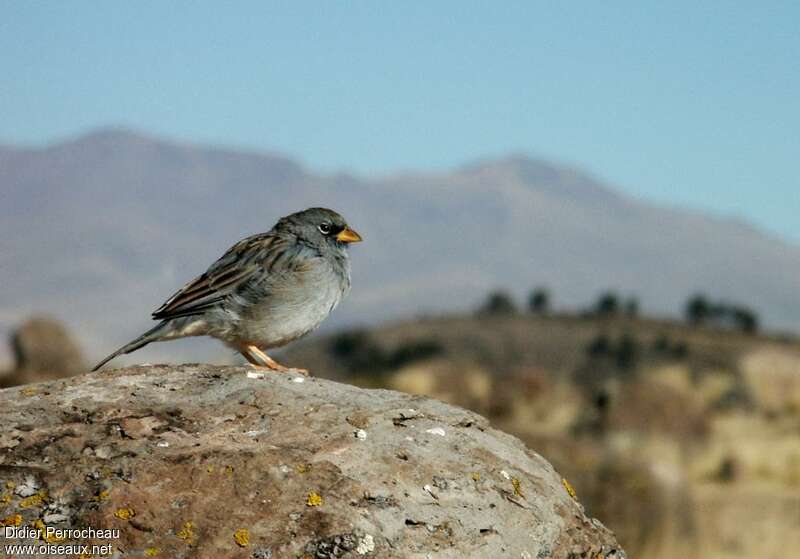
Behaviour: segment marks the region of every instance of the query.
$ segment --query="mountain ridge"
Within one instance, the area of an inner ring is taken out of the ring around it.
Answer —
[[[475,306],[489,289],[503,287],[522,298],[534,285],[549,285],[559,307],[588,305],[600,291],[610,288],[639,297],[647,312],[676,315],[689,294],[700,290],[715,298],[738,299],[761,311],[767,327],[800,330],[800,304],[794,296],[800,274],[800,247],[746,223],[693,210],[660,207],[617,190],[582,170],[518,154],[475,162],[445,171],[400,173],[372,178],[347,172],[320,173],[281,154],[175,142],[133,130],[110,127],[44,147],[0,150],[0,211],[5,249],[0,260],[7,282],[0,304],[0,334],[28,314],[48,312],[75,326],[92,355],[102,354],[148,327],[149,312],[243,236],[268,229],[281,216],[304,207],[326,205],[342,212],[367,241],[353,250],[354,291],[328,325],[380,322],[422,314],[466,309]],[[156,347],[151,355],[174,355],[175,349]]]
[[[330,180],[365,181],[375,182],[390,181],[400,177],[410,179],[480,173],[492,168],[535,168],[540,175],[544,169],[551,179],[561,173],[575,177],[590,184],[593,188],[619,200],[632,203],[732,224],[768,239],[791,247],[800,248],[800,244],[764,228],[740,215],[719,213],[688,206],[657,203],[620,189],[608,186],[607,181],[585,170],[577,164],[547,159],[520,151],[512,152],[507,155],[480,158],[452,167],[429,171],[403,169],[381,174],[362,174],[342,169],[325,172],[315,172],[306,165],[281,152],[249,147],[175,139],[123,125],[111,125],[93,128],[85,132],[39,146],[17,145],[10,142],[0,142],[0,155],[22,156],[58,150],[65,147],[86,145],[90,146],[109,142],[150,144],[234,155],[239,157],[265,159],[292,167],[297,171]],[[540,186],[549,186],[545,182]]]

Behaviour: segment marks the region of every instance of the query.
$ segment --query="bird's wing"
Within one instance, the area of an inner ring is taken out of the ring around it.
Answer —
[[[292,257],[291,240],[268,233],[251,236],[240,241],[233,246],[205,272],[187,284],[167,300],[162,306],[152,313],[152,318],[162,320],[198,314],[221,302],[251,280],[255,274],[269,273],[279,266],[285,266],[285,260]]]

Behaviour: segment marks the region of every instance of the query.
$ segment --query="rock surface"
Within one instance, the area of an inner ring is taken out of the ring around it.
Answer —
[[[258,373],[248,368],[187,365],[178,367],[146,366],[121,369],[0,391],[0,521],[9,526],[120,529],[119,538],[66,540],[57,543],[111,544],[115,557],[212,558],[502,558],[624,558],[614,536],[597,521],[587,517],[566,483],[543,458],[512,437],[491,428],[483,417],[437,401],[384,390],[369,390],[289,373]],[[43,545],[35,536],[16,540]]]

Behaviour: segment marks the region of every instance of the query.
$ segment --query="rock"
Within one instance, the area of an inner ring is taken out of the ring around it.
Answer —
[[[0,387],[12,386],[71,376],[84,370],[85,364],[81,351],[62,322],[49,318],[39,317],[30,319],[16,329],[11,337],[11,345],[15,360],[15,369],[0,378]]]
[[[51,521],[55,528],[119,529],[119,538],[68,540],[59,543],[111,544],[116,557],[221,558],[501,558],[621,558],[625,556],[611,532],[586,514],[566,483],[543,458],[512,437],[489,427],[484,417],[437,401],[384,390],[367,390],[314,378],[295,383],[296,374],[272,373],[253,379],[249,368],[187,365],[126,368],[0,391],[0,418],[5,436],[0,437],[0,521],[10,525],[38,526]],[[36,488],[25,499],[11,489],[21,486]]]

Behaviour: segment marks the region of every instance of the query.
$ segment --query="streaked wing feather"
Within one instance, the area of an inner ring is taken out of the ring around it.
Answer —
[[[257,271],[271,268],[276,259],[280,259],[288,240],[267,233],[252,236],[239,242],[231,248],[205,272],[193,280],[173,295],[158,309],[152,315],[154,319],[166,319],[198,314],[222,301],[228,296],[236,292],[238,288],[247,282]]]

